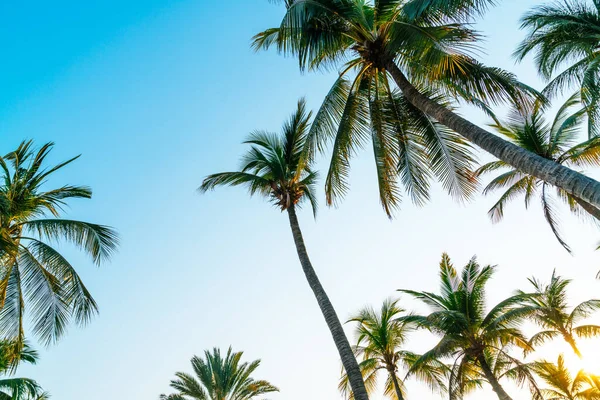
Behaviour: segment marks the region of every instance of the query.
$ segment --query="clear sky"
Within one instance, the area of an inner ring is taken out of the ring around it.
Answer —
[[[59,344],[42,350],[39,366],[21,368],[20,373],[34,378],[58,400],[152,399],[167,391],[175,370],[188,370],[190,357],[214,346],[245,350],[248,359],[263,359],[256,377],[270,380],[282,390],[273,400],[341,399],[336,389],[340,368],[337,353],[298,263],[286,217],[260,199],[249,199],[243,189],[224,189],[201,197],[194,191],[206,174],[236,167],[245,134],[254,129],[277,130],[302,95],[315,110],[332,82],[333,74],[299,75],[296,62],[271,53],[254,54],[249,48],[250,36],[279,22],[283,9],[266,1],[146,0],[88,2],[59,0],[52,2],[0,2],[0,47],[3,53],[0,69],[0,153],[8,152],[24,139],[56,142],[55,162],[81,153],[83,157],[55,177],[54,184],[73,183],[93,186],[94,200],[71,203],[70,216],[117,227],[122,238],[121,250],[112,262],[98,269],[72,248],[64,247],[102,308],[100,316],[84,329],[73,327]],[[466,206],[454,203],[437,187],[430,205],[418,209],[406,201],[396,219],[389,222],[378,204],[371,154],[367,151],[353,165],[351,193],[338,209],[322,208],[316,223],[307,210],[299,214],[311,258],[342,320],[367,303],[377,306],[399,288],[437,290],[437,264],[443,251],[448,251],[459,267],[476,253],[481,262],[500,266],[489,290],[490,301],[497,301],[526,285],[527,276],[549,277],[553,268],[574,279],[572,292],[574,302],[599,294],[600,283],[593,278],[600,267],[600,255],[592,250],[600,237],[594,229],[564,215],[564,232],[577,253],[572,258],[556,243],[536,204],[527,213],[520,201],[512,204],[503,223],[492,225],[485,213],[495,199],[479,197]],[[517,29],[519,16],[538,1],[503,0],[478,26],[487,36],[485,62],[515,71],[523,81],[542,88],[530,62],[515,66],[509,54],[524,34]],[[421,332],[408,343],[412,350],[423,351],[435,339]],[[410,398],[426,398],[428,391],[414,381],[409,384]],[[486,123],[479,114],[464,110],[475,122]],[[402,298],[404,306],[412,308],[416,303]],[[600,351],[599,345],[588,344],[589,351]],[[485,391],[473,398],[488,398]]]

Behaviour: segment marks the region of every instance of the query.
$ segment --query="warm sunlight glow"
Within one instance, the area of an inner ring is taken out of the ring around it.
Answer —
[[[592,340],[581,340],[578,345],[582,354],[582,359],[578,358],[573,352],[564,352],[565,362],[572,374],[575,374],[582,369],[589,374],[600,375],[600,345]]]

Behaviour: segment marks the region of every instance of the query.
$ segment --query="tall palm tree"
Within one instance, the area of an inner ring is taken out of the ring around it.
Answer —
[[[451,394],[461,396],[468,385],[472,385],[472,377],[480,375],[490,384],[500,400],[507,400],[511,399],[499,382],[500,376],[493,371],[501,369],[491,365],[495,360],[502,360],[502,369],[518,368],[518,360],[510,356],[509,351],[511,347],[529,349],[525,336],[518,328],[518,323],[522,317],[529,314],[530,310],[520,305],[525,296],[517,295],[502,301],[486,313],[485,287],[495,271],[493,266],[480,267],[474,258],[466,265],[460,275],[453,266],[448,255],[444,253],[440,266],[441,294],[408,290],[402,290],[431,307],[433,312],[428,315],[413,315],[402,318],[406,321],[414,323],[442,337],[436,346],[421,357],[421,362],[426,362],[432,359],[452,358],[453,365],[451,369],[449,386]],[[525,370],[519,372],[526,374]]]
[[[334,138],[332,163],[327,184],[329,197],[343,194],[349,160],[355,149],[363,143],[370,123],[377,143],[383,137],[405,142],[404,133],[397,123],[406,111],[395,106],[393,81],[405,100],[416,110],[451,129],[507,164],[559,187],[600,208],[600,183],[592,179],[508,142],[471,123],[437,101],[437,97],[459,99],[489,111],[489,106],[509,100],[519,105],[530,104],[532,89],[520,83],[508,72],[483,65],[473,57],[479,44],[480,35],[471,28],[473,17],[482,13],[494,0],[377,0],[373,2],[362,0],[285,0],[287,11],[279,27],[269,29],[254,36],[254,49],[275,47],[282,53],[298,56],[301,70],[314,70],[336,66],[345,61],[339,77],[332,87],[315,119],[310,137],[311,148],[320,149],[328,139]],[[437,140],[432,140],[429,146],[436,146]]]
[[[48,398],[48,394],[43,393],[39,385],[34,380],[26,378],[19,378],[8,377],[4,378],[0,378],[0,400],[40,400],[44,398]],[[33,364],[37,362],[38,356],[37,352],[29,347],[26,343],[21,344],[16,341],[2,341],[0,344],[0,375],[11,375],[14,371],[17,365],[21,362]]]
[[[529,54],[533,52],[535,65],[544,79],[551,81],[545,91],[550,96],[559,94],[565,89],[577,85],[582,99],[587,108],[589,119],[588,130],[590,138],[600,133],[600,110],[598,101],[600,97],[600,38],[598,34],[600,27],[600,0],[564,0],[541,6],[537,6],[523,16],[521,28],[528,30],[528,35],[517,48],[515,55],[518,60],[524,59]]]
[[[506,124],[497,120],[492,126],[498,133],[520,147],[559,164],[575,168],[600,166],[600,138],[596,137],[580,142],[578,139],[580,126],[585,114],[579,107],[580,103],[579,95],[575,94],[562,105],[551,123],[545,122],[543,105],[537,104],[529,110],[513,109]],[[502,161],[494,161],[484,165],[475,172],[476,176],[495,172],[501,169],[508,169],[490,182],[484,190],[484,195],[499,189],[508,188],[489,211],[490,217],[495,223],[503,218],[505,205],[519,195],[524,195],[525,206],[528,207],[533,196],[540,195],[544,216],[557,239],[568,252],[572,251],[560,234],[554,203],[548,187],[551,183],[514,168]],[[573,213],[582,216],[589,216],[600,221],[600,209],[577,196],[569,193],[560,187],[556,187],[558,197],[565,202]],[[573,111],[574,106],[577,110]]]
[[[372,307],[367,307],[361,310],[348,321],[356,323],[355,335],[358,343],[353,347],[355,355],[360,361],[359,366],[363,375],[366,388],[370,395],[376,387],[381,371],[386,371],[385,395],[395,400],[404,400],[405,390],[403,379],[398,375],[401,370],[409,371],[419,356],[404,349],[408,334],[415,330],[411,324],[399,319],[404,310],[398,306],[398,300],[386,299],[377,313]],[[442,363],[435,365],[429,365],[424,368],[420,368],[415,374],[432,388],[442,389],[445,372]],[[347,374],[343,374],[339,387],[340,391],[351,400],[353,397]]]
[[[256,360],[250,363],[240,361],[244,352],[233,352],[230,346],[226,355],[222,357],[220,350],[215,347],[212,352],[205,350],[205,359],[195,356],[191,360],[195,376],[181,371],[176,373],[177,379],[171,381],[170,386],[179,393],[168,395],[161,394],[160,400],[250,400],[268,393],[280,391],[266,380],[256,380],[251,377],[260,364],[260,360]]]
[[[597,386],[597,379],[595,379],[582,370],[578,371],[574,378],[568,369],[565,364],[563,354],[558,357],[557,364],[552,363],[544,360],[532,363],[532,368],[535,372],[549,387],[540,389],[545,398],[555,400],[596,400],[600,399],[600,387]]]
[[[0,236],[4,245],[0,249],[0,335],[6,338],[15,338],[22,343],[24,335],[24,319],[26,310],[31,312],[33,334],[47,344],[56,341],[65,331],[67,324],[72,320],[81,324],[86,323],[98,311],[96,303],[74,268],[53,246],[53,242],[69,242],[90,255],[94,262],[98,265],[109,258],[117,246],[118,240],[115,231],[105,226],[86,222],[61,218],[68,199],[90,199],[92,194],[90,187],[67,185],[48,189],[48,181],[54,173],[73,162],[78,156],[51,167],[46,167],[46,159],[53,147],[52,143],[45,144],[38,151],[34,150],[32,141],[23,141],[16,150],[0,158]]]
[[[530,347],[535,347],[557,337],[562,337],[571,347],[576,355],[581,359],[582,355],[576,344],[576,338],[588,338],[600,336],[600,326],[592,324],[578,325],[583,320],[589,317],[596,311],[600,310],[600,300],[594,299],[582,302],[569,311],[569,307],[566,290],[571,281],[558,276],[554,270],[549,284],[545,284],[534,278],[528,279],[535,290],[534,296],[526,296],[526,304],[535,312],[529,317],[545,330],[535,334],[529,341]]]
[[[268,198],[283,211],[287,211],[289,221],[301,266],[331,333],[345,369],[349,375],[350,383],[357,399],[368,399],[359,367],[335,310],[313,267],[307,252],[295,209],[303,202],[308,200],[315,214],[317,205],[314,189],[318,174],[312,170],[313,159],[307,149],[307,137],[310,126],[311,113],[306,111],[305,100],[300,100],[296,111],[284,125],[282,135],[259,131],[252,133],[246,143],[251,144],[251,149],[244,155],[240,171],[214,174],[205,178],[199,190],[205,192],[219,186],[247,186],[251,195],[258,194]]]

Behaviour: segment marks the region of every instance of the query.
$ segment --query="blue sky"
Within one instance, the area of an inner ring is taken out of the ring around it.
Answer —
[[[273,399],[340,399],[336,387],[340,368],[335,348],[298,264],[285,215],[259,199],[248,199],[243,189],[224,189],[201,197],[194,191],[206,174],[234,168],[243,148],[240,143],[252,129],[277,130],[302,95],[314,110],[332,83],[333,73],[299,74],[295,61],[270,52],[255,54],[248,48],[251,35],[278,23],[283,9],[264,0],[227,2],[155,0],[120,2],[109,0],[101,2],[1,2],[0,47],[4,52],[0,70],[0,152],[8,152],[24,139],[56,142],[55,162],[82,153],[81,159],[55,177],[54,184],[75,183],[93,186],[94,200],[71,203],[70,216],[117,227],[123,240],[120,252],[111,263],[97,269],[85,257],[65,245],[64,251],[75,263],[101,307],[101,315],[83,329],[73,327],[60,343],[42,351],[39,366],[21,368],[20,373],[35,378],[59,400],[147,399],[166,391],[174,372],[188,369],[191,356],[214,346],[245,350],[248,359],[262,358],[263,363],[256,377],[268,379],[282,389]],[[528,276],[549,277],[553,268],[573,279],[573,301],[597,295],[600,284],[593,278],[600,265],[592,247],[600,238],[597,232],[571,218],[564,218],[565,233],[577,252],[572,258],[556,244],[536,205],[527,212],[516,202],[503,222],[493,226],[485,214],[494,199],[479,197],[466,206],[455,204],[437,187],[430,204],[420,209],[406,201],[394,222],[387,219],[378,204],[372,160],[367,150],[353,164],[351,193],[338,209],[321,209],[316,223],[307,211],[300,214],[307,245],[315,266],[342,320],[367,303],[376,306],[399,288],[436,290],[437,263],[444,250],[461,266],[475,253],[483,263],[500,265],[490,289],[490,301],[498,300],[525,285]],[[517,29],[519,15],[538,1],[504,0],[478,25],[487,36],[485,62],[515,71],[522,81],[541,87],[531,63],[515,65],[509,54],[523,35]],[[421,333],[411,340],[411,348],[423,351],[435,339]],[[428,392],[412,381],[409,385],[413,399]],[[478,113],[464,109],[465,114],[480,124],[486,122]],[[401,299],[406,307],[416,306],[408,299]]]

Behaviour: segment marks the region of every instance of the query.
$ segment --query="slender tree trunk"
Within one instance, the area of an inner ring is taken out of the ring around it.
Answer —
[[[495,376],[483,355],[479,355],[477,358],[478,361],[482,370],[483,371],[487,381],[489,382],[492,387],[493,391],[498,395],[499,400],[513,400],[505,391]]]
[[[580,205],[585,211],[595,218],[599,220],[600,220],[600,209],[597,208],[585,201],[581,199],[576,196],[572,196],[576,203]]]
[[[495,135],[477,126],[419,92],[408,80],[392,59],[385,63],[387,69],[406,98],[416,107],[442,124],[453,130],[492,155],[518,169],[560,188],[594,206],[600,207],[600,183],[582,174],[530,152]]]
[[[404,400],[400,386],[395,371],[388,371],[392,380],[397,397],[398,400]]]
[[[303,239],[294,206],[287,208],[291,228],[299,259],[307,280],[313,292],[333,338],[342,362],[344,368],[347,374],[352,391],[356,400],[368,400],[368,397],[362,376],[357,362],[339,319],[332,304],[318,278],[309,258]]]

